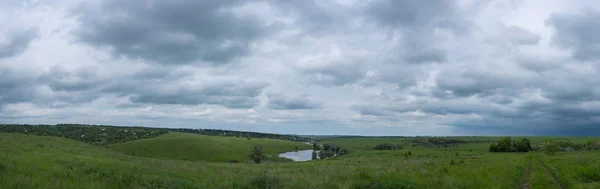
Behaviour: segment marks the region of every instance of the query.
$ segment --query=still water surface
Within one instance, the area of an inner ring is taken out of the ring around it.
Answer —
[[[298,162],[299,161],[308,161],[312,159],[312,154],[313,150],[298,150],[300,151],[295,151],[287,152],[279,154],[279,157],[283,157],[286,158],[291,159]]]

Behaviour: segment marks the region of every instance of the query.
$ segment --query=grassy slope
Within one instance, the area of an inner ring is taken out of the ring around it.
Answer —
[[[401,155],[405,151],[361,151],[337,158],[312,162],[292,163],[250,164],[234,164],[176,160],[125,155],[109,149],[61,138],[0,133],[0,188],[243,188],[260,172],[266,171],[281,178],[285,188],[349,188],[366,177],[371,177],[377,180],[403,180],[414,184],[419,188],[519,188],[528,159],[541,159],[550,169],[559,173],[559,180],[571,188],[593,188],[598,186],[598,182],[580,180],[581,171],[586,170],[591,179],[599,165],[597,159],[600,152],[587,152],[559,153],[555,156],[544,156],[538,153],[490,153],[483,151],[460,151],[459,156],[442,150],[415,149],[412,157],[407,159]],[[543,183],[552,184],[552,179],[535,163],[530,184]],[[463,160],[466,164],[450,165],[449,160]],[[575,166],[579,169],[569,169]]]
[[[312,146],[299,142],[271,139],[265,139],[255,138],[248,140],[245,138],[223,137],[173,132],[154,138],[138,140],[117,144],[109,145],[110,149],[127,154],[134,155],[152,157],[158,157],[171,159],[190,160],[197,160],[217,162],[227,162],[231,160],[237,160],[241,162],[249,161],[248,156],[253,145],[262,145],[267,155],[275,155],[282,152],[292,151],[295,145],[301,149],[312,149]]]
[[[378,144],[387,143],[402,145],[408,150],[419,149],[423,147],[412,147],[412,139],[404,138],[387,138],[382,137],[378,138],[337,138],[325,139],[320,142],[322,144],[332,144],[341,146],[354,151],[370,151],[372,147]],[[447,148],[441,148],[436,150],[443,150],[466,151],[470,150],[477,151],[487,151],[489,148],[489,141],[497,141],[504,137],[456,137],[465,140],[472,141],[472,143],[468,143],[457,146],[451,146]],[[591,139],[599,139],[596,137],[538,137],[540,136],[532,137],[510,137],[514,140],[519,140],[523,138],[527,138],[531,140],[532,145],[542,145],[545,141],[550,140],[559,141],[557,140],[570,141],[577,143],[583,143],[587,142]]]

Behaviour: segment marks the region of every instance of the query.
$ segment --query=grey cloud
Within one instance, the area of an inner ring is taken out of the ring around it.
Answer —
[[[379,23],[383,25],[388,25],[394,27],[400,27],[410,29],[415,28],[419,28],[427,26],[448,26],[452,23],[456,23],[455,1],[438,0],[426,1],[394,0],[375,0],[366,8],[366,12]]]
[[[103,80],[96,73],[89,70],[69,71],[63,69],[58,67],[51,68],[51,70],[39,77],[39,83],[44,83],[54,91],[82,91],[89,90],[102,84]]]
[[[33,28],[26,29],[22,29],[18,30],[10,31],[4,37],[0,35],[0,58],[5,58],[9,57],[14,56],[24,51],[28,48],[30,43],[39,36],[38,30]],[[3,42],[2,37],[5,38]]]
[[[271,109],[286,110],[309,109],[320,109],[322,106],[322,102],[316,102],[308,96],[298,96],[300,97],[289,96],[279,93],[271,93],[267,94],[268,100],[267,107]]]
[[[339,13],[340,9],[344,9],[343,6],[333,1],[304,0],[300,1],[276,0],[270,0],[271,4],[279,8],[283,12],[289,15],[295,16],[299,19],[296,24],[303,26],[307,33],[319,32],[322,30],[326,30],[334,28],[334,25],[341,25],[346,22],[345,15],[346,17],[348,12]]]
[[[530,81],[537,77],[534,75],[521,76],[516,74],[511,77],[506,77],[501,74],[491,73],[481,70],[471,70],[467,71],[449,70],[438,75],[436,82],[437,86],[434,90],[433,94],[439,98],[467,97],[475,95],[482,97],[498,94],[509,95],[515,95],[522,89],[534,84]]]
[[[402,64],[395,62],[390,61],[385,64],[372,69],[374,75],[370,77],[365,79],[361,84],[365,86],[376,85],[382,83],[386,83],[393,84],[400,88],[404,88],[414,86],[419,78],[425,78],[428,74],[426,69],[420,65],[414,64]]]
[[[308,75],[310,77],[311,83],[326,86],[339,86],[356,83],[365,77],[367,70],[361,63],[361,62],[348,58],[348,60],[334,60],[333,63],[322,63],[326,65],[316,67],[306,68],[300,68],[301,72]]]
[[[157,82],[143,83],[138,83],[135,85],[144,87],[129,88],[125,87],[119,88],[110,88],[109,90],[124,96],[128,96],[132,103],[161,104],[196,105],[203,104],[209,104],[222,105],[229,108],[251,108],[259,105],[261,100],[257,97],[262,93],[262,90],[269,84],[261,82],[223,81],[214,81],[210,84],[197,86],[195,85],[177,84],[178,79],[164,83]]]
[[[528,70],[539,72],[549,71],[549,70],[558,68],[558,67],[561,63],[571,61],[564,58],[548,56],[524,55],[519,55],[517,56],[516,56],[515,60],[519,65],[520,66]]]
[[[519,45],[534,45],[538,43],[541,39],[541,36],[532,32],[517,26],[511,25],[506,27],[504,32],[502,32],[505,37],[505,38],[509,39],[512,43]]]
[[[434,46],[439,42],[434,40],[431,33],[429,33],[426,31],[412,31],[410,32],[406,32],[402,42],[402,46],[400,47],[399,51],[403,52],[402,55],[403,60],[409,63],[416,63],[439,62],[443,62],[447,60],[447,56],[446,51]]]
[[[243,5],[244,1],[212,1],[208,0],[196,1],[180,0],[168,1],[154,0],[150,1],[120,0],[100,1],[99,5],[92,3],[85,3],[75,11],[81,26],[76,33],[80,41],[98,47],[108,47],[116,56],[126,56],[132,58],[140,58],[165,64],[183,64],[199,60],[216,64],[226,63],[235,58],[247,55],[249,51],[249,45],[255,40],[269,32],[272,28],[263,24],[256,18],[252,16],[236,16],[231,8]]]
[[[373,20],[381,26],[392,30],[392,36],[399,32],[401,38],[398,49],[401,55],[400,59],[409,63],[445,62],[447,59],[445,50],[436,47],[436,44],[440,42],[435,36],[433,32],[437,29],[447,29],[458,34],[467,33],[470,29],[470,24],[458,12],[455,1],[438,0],[430,1],[389,0],[374,0],[365,9],[366,14],[369,19]]]
[[[600,36],[597,31],[600,31],[600,11],[588,11],[580,14],[553,14],[546,22],[546,24],[551,26],[554,28],[555,32],[552,38],[553,42],[561,47],[572,50],[572,55],[575,59],[582,60],[588,60],[592,61],[596,60],[600,60]]]
[[[178,73],[175,69],[170,74],[152,71],[147,74],[135,72],[130,75],[104,75],[99,72],[88,70],[67,70],[57,67],[38,75],[33,75],[26,77],[18,77],[24,73],[6,69],[1,70],[0,90],[7,91],[0,94],[0,105],[21,102],[29,102],[46,106],[60,104],[79,104],[91,102],[99,98],[114,95],[128,98],[134,104],[126,105],[134,107],[136,103],[151,104],[169,104],[190,105],[209,104],[222,105],[229,108],[250,108],[260,105],[259,95],[268,84],[263,82],[224,80],[213,80],[208,84],[189,84],[181,82],[189,73],[183,72],[178,76],[174,76]]]
[[[0,107],[5,104],[22,102],[24,101],[28,101],[33,99],[33,92],[35,89],[32,84],[34,84],[33,80],[25,75],[20,74],[13,70],[7,68],[1,67],[0,68]]]
[[[373,107],[368,105],[352,105],[350,108],[354,110],[358,111],[358,113],[362,115],[373,116],[386,116],[390,115],[390,112],[389,112],[377,107]]]

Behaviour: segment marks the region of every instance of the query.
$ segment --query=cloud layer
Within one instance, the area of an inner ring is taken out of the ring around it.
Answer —
[[[84,1],[63,0],[47,2],[29,1],[0,3],[0,21],[4,25],[0,30],[0,123],[82,123],[202,128],[219,128],[284,133],[311,134],[416,135],[600,135],[600,87],[600,40],[600,11],[598,3],[593,1],[475,1],[465,0],[407,1],[385,0],[360,1],[346,0],[318,1],[195,1],[185,0],[163,1],[124,1],[120,0]]]

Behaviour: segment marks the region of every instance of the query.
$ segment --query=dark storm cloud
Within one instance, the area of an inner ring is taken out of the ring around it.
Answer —
[[[456,17],[450,16],[456,14],[455,9],[455,1],[441,0],[421,1],[399,0],[375,0],[370,4],[366,10],[373,18],[381,24],[409,29],[415,28],[443,26],[450,26],[451,23],[456,23]]]
[[[555,33],[552,38],[553,42],[561,47],[572,50],[572,55],[575,59],[582,60],[588,60],[592,61],[596,60],[600,60],[600,32],[600,11],[589,11],[578,14],[553,14],[545,23],[553,27],[555,31]]]
[[[439,74],[435,81],[437,85],[432,94],[438,98],[445,98],[468,97],[476,95],[483,97],[492,96],[497,94],[506,95],[514,95],[518,94],[520,90],[536,83],[528,79],[531,79],[535,78],[535,76],[518,76],[506,77],[502,74],[488,73],[487,71],[479,70],[473,70],[463,71],[453,70]]]
[[[271,93],[267,94],[268,100],[267,107],[271,109],[286,110],[309,109],[320,109],[322,106],[322,102],[316,102],[312,100],[309,96],[301,96],[297,97],[287,96],[283,94],[279,93]]]
[[[4,67],[0,67],[0,107],[5,104],[22,102],[25,101],[29,101],[33,99],[33,91],[36,89],[31,85],[34,84],[33,80],[25,75],[17,73],[13,70]]]
[[[433,32],[437,29],[447,29],[456,33],[468,33],[469,27],[468,22],[459,15],[454,1],[439,0],[427,1],[393,0],[375,0],[369,4],[365,10],[367,17],[375,21],[384,28],[392,29],[392,33],[399,32],[401,39],[398,49],[401,53],[400,59],[410,63],[442,62],[447,60],[446,51],[435,46],[440,41],[434,37]]]
[[[132,58],[140,58],[165,64],[182,64],[198,60],[219,64],[226,63],[235,58],[249,54],[249,44],[271,30],[270,26],[264,25],[255,17],[249,15],[239,16],[230,9],[243,5],[245,1],[177,0],[168,1],[156,0],[147,1],[127,0],[105,0],[99,4],[85,3],[75,11],[81,27],[76,33],[80,41],[99,47],[107,47],[116,55],[126,56]]]
[[[104,78],[102,78],[94,72],[90,70],[67,71],[58,67],[54,67],[49,71],[45,73],[39,77],[39,83],[44,83],[54,91],[84,91],[92,89],[99,86],[104,82]]]
[[[6,41],[0,41],[0,59],[9,57],[14,56],[26,50],[31,42],[39,36],[38,29],[29,28],[27,29],[22,29],[18,30],[10,31],[4,37]],[[0,37],[2,37],[1,35],[0,33]]]

